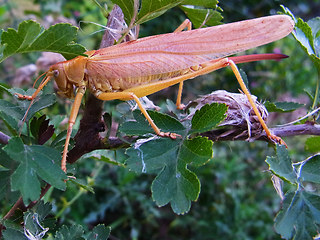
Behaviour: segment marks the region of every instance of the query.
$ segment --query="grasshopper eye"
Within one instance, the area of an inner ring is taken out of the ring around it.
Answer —
[[[53,75],[55,78],[59,76],[59,70],[54,70],[53,73]]]

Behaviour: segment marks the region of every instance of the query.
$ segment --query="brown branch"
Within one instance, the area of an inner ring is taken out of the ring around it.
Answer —
[[[235,126],[228,126],[214,130],[202,133],[199,135],[207,137],[211,140],[216,142],[225,141],[263,141],[270,142],[264,131],[255,131],[253,130],[250,137],[248,135],[247,129],[241,127]],[[305,123],[307,124],[294,125],[279,127],[270,128],[271,132],[280,137],[296,136],[307,135],[313,135],[320,136],[320,125],[310,124],[312,123]],[[134,142],[138,137],[127,137],[123,138],[111,137],[108,142],[102,149],[109,149],[126,148],[130,146],[130,143]]]
[[[235,128],[227,128],[216,130],[209,131],[201,134],[203,136],[205,136],[214,141],[235,141],[239,140],[240,141],[247,140],[252,141],[257,140],[270,142],[264,131],[262,132],[258,132],[252,131],[255,133],[250,135],[252,136],[249,138],[247,133],[247,129],[239,128],[233,127]],[[270,128],[270,131],[277,136],[282,138],[292,136],[310,135],[314,135],[319,136],[320,134],[320,125],[308,123],[305,124],[285,126]]]
[[[227,141],[244,140],[251,141],[258,140],[271,142],[271,141],[266,135],[265,131],[263,131],[262,127],[248,100],[244,94],[238,93],[230,93],[223,90],[219,90],[207,95],[205,95],[189,103],[186,108],[190,110],[190,114],[185,119],[191,120],[196,111],[206,104],[217,103],[223,103],[228,106],[227,115],[223,122],[219,124],[220,129],[218,129],[203,133],[200,135],[205,136],[214,141]],[[281,126],[270,129],[273,134],[277,136],[282,137],[301,135],[320,135],[320,128],[317,124],[307,123],[306,124]],[[266,121],[268,113],[264,105],[257,101],[257,97],[252,96],[255,102],[255,104],[259,110],[263,119]]]
[[[82,155],[91,151],[97,149],[103,148],[104,145],[101,138],[99,133],[104,131],[105,127],[101,119],[102,117],[102,113],[103,101],[96,99],[94,95],[90,94],[87,96],[83,117],[80,122],[80,126],[78,131],[75,137],[75,144],[74,148],[69,151],[67,159],[68,163],[73,163],[77,161]]]
[[[285,126],[281,126],[274,128],[271,129],[275,135],[279,135],[281,137],[295,136],[302,135],[320,135],[320,125],[309,122],[305,123],[307,124],[293,125]]]
[[[89,93],[86,102],[83,117],[80,122],[80,126],[78,131],[75,137],[75,147],[68,152],[67,162],[71,164],[75,162],[83,155],[93,150],[98,149],[104,148],[104,144],[100,135],[100,133],[104,131],[105,127],[102,118],[103,101],[96,98],[93,94]],[[123,26],[121,25],[124,20],[123,14],[120,8],[116,4],[108,17],[108,22],[107,27],[110,29],[117,30],[121,31]],[[121,35],[113,31],[111,35],[107,29],[101,41],[100,48],[104,48],[113,45],[114,43]]]

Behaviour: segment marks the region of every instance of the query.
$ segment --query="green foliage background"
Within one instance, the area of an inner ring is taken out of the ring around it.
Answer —
[[[45,198],[53,203],[52,215],[60,219],[59,225],[81,224],[84,229],[62,229],[65,235],[80,233],[84,230],[90,230],[99,223],[112,227],[112,235],[117,239],[279,239],[281,238],[274,230],[274,218],[279,209],[281,200],[276,193],[270,179],[271,174],[267,171],[269,167],[264,161],[267,155],[274,155],[273,150],[266,147],[266,143],[228,142],[225,143],[214,143],[214,159],[201,167],[189,166],[189,170],[197,175],[201,183],[201,192],[197,201],[186,215],[175,215],[169,205],[159,208],[152,200],[151,184],[156,176],[138,174],[122,166],[125,160],[125,151],[121,149],[96,157],[100,154],[89,154],[78,161],[75,167],[77,182],[67,182],[65,192],[54,189]],[[248,51],[248,53],[258,53],[271,52],[280,48],[282,53],[292,56],[289,60],[278,62],[259,62],[240,65],[248,74],[252,93],[264,100],[275,100],[290,92],[292,97],[298,97],[307,91],[312,93],[316,83],[316,70],[295,42],[290,37],[269,45]],[[100,9],[90,1],[71,1],[53,0],[23,1],[25,5],[17,0],[5,2],[0,8],[0,20],[1,28],[18,27],[18,23],[32,15],[43,25],[47,22],[46,17],[50,16],[55,19],[62,17],[71,19],[77,23],[81,21],[91,21],[104,25],[106,21]],[[262,16],[281,10],[278,1],[222,1],[219,5],[223,10],[224,23]],[[184,94],[184,102],[195,98],[199,95],[208,93],[213,90],[224,89],[237,93],[238,86],[230,69],[225,69],[186,83]],[[141,37],[173,31],[186,17],[180,8],[173,8],[160,17],[141,25]],[[17,68],[36,61],[40,53],[33,53],[26,55],[14,55],[1,64],[1,86],[8,87]],[[81,32],[75,42],[82,44],[88,49],[97,49],[103,33],[89,34],[99,29],[95,25],[83,23]],[[295,15],[307,19],[315,17],[313,10],[319,7],[317,1],[304,2],[298,1],[282,1]],[[58,99],[59,104],[51,105],[50,101],[46,103],[46,109],[42,111],[50,117],[51,123],[57,127],[62,118],[58,115],[70,112],[70,104],[65,100]],[[304,136],[287,141],[292,159],[303,159],[308,156],[303,147]],[[2,196],[0,203],[0,216],[4,216],[10,208],[10,204],[18,195],[14,193]],[[155,103],[163,106],[165,98],[174,99],[176,91],[174,87],[156,94]],[[6,148],[2,154],[12,155],[27,146],[17,142],[17,149]],[[117,101],[105,103],[105,110],[116,109]],[[43,94],[43,98],[52,91],[49,85]],[[17,132],[18,126],[9,126],[10,131]],[[57,170],[54,174],[61,179],[65,177]],[[35,155],[36,149],[26,149],[28,153]],[[5,98],[7,94],[1,87],[0,95]],[[99,2],[110,7],[112,2]],[[114,117],[120,119],[120,114],[115,112]],[[87,185],[86,189],[78,187],[82,184]],[[274,159],[268,159],[271,167]],[[63,190],[66,186],[55,186]],[[33,196],[29,196],[27,200],[34,200]],[[52,144],[61,145],[58,140]],[[1,132],[7,129],[1,126]],[[31,181],[30,185],[39,184]],[[270,168],[276,173],[278,169]],[[306,200],[310,196],[303,195]],[[16,182],[17,190],[20,183]],[[278,119],[279,122],[287,120]],[[94,189],[95,195],[90,191]],[[62,127],[59,131],[64,132]]]

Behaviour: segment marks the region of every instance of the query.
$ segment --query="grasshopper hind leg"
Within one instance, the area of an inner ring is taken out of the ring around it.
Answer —
[[[267,137],[272,141],[276,143],[281,144],[287,146],[285,142],[279,137],[273,134],[272,134],[262,117],[252,98],[250,93],[244,82],[236,65],[233,61],[227,58],[228,60],[228,65],[230,66],[236,77],[242,90],[247,97],[248,100],[261,125],[266,133]]]

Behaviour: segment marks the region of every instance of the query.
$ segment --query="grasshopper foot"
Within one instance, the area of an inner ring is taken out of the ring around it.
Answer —
[[[178,136],[178,138],[182,138],[182,136],[178,134],[174,133],[166,132],[167,133],[161,132],[158,134],[158,135],[162,137],[167,137],[173,139],[173,140],[177,138]]]
[[[185,105],[183,104],[179,104],[178,106],[177,104],[177,109],[181,110],[185,109]]]
[[[16,95],[18,99],[23,100],[27,100],[31,101],[33,99],[32,96],[23,95],[18,93],[15,93],[15,95]]]
[[[267,137],[269,137],[269,139],[270,139],[275,143],[282,145],[285,145],[287,149],[288,147],[284,140],[282,140],[282,138],[275,135],[271,135]]]

